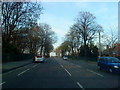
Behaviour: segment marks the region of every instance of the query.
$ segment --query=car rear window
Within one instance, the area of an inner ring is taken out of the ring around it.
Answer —
[[[43,56],[38,56],[40,58]]]
[[[42,58],[42,56],[35,56],[38,58]]]

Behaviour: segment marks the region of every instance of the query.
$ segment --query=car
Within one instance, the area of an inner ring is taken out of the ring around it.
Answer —
[[[63,56],[63,59],[66,60],[68,59],[68,56]]]
[[[104,70],[112,73],[120,73],[120,60],[118,58],[112,57],[99,57],[97,63],[97,65],[100,70]]]
[[[45,62],[45,60],[44,56],[38,55],[36,55],[33,60],[35,62]]]

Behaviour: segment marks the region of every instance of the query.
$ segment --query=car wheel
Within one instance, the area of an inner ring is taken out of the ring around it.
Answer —
[[[114,71],[110,68],[109,71],[111,73]]]

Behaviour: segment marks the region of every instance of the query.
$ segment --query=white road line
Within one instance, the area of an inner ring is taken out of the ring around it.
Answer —
[[[2,85],[7,82],[2,82],[4,83],[0,83],[0,85]]]
[[[71,74],[65,69],[65,70],[71,77]]]
[[[63,68],[63,65],[60,66]]]
[[[38,66],[36,65],[32,66],[34,67]]]
[[[5,75],[16,71],[17,70],[21,69],[22,68],[30,66],[32,64],[29,64],[22,67],[18,68],[17,68],[8,72],[3,73],[2,75]]]
[[[104,77],[104,76],[91,70],[87,69],[87,71],[94,73],[102,77]]]
[[[81,68],[81,66],[71,63],[70,62],[71,65],[76,66],[80,68]]]
[[[78,82],[77,81],[77,85],[83,90],[84,90],[83,86]]]
[[[31,69],[26,69],[26,70],[22,72],[17,75],[18,76],[24,73],[29,70]]]
[[[76,66],[81,68],[81,66],[77,65]]]

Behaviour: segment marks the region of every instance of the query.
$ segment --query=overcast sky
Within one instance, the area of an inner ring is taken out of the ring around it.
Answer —
[[[116,2],[42,2],[43,9],[44,8],[42,16],[41,14],[41,19],[38,21],[41,23],[45,23],[49,24],[52,28],[52,29],[57,35],[58,39],[56,44],[54,44],[55,48],[60,45],[63,41],[65,34],[68,32],[71,25],[74,24],[75,21],[74,21],[80,11],[87,11],[93,14],[96,18],[97,23],[102,26],[106,34],[108,34],[108,33],[110,29],[110,27],[118,27],[118,3]],[[117,32],[117,28],[116,31],[114,32]]]

